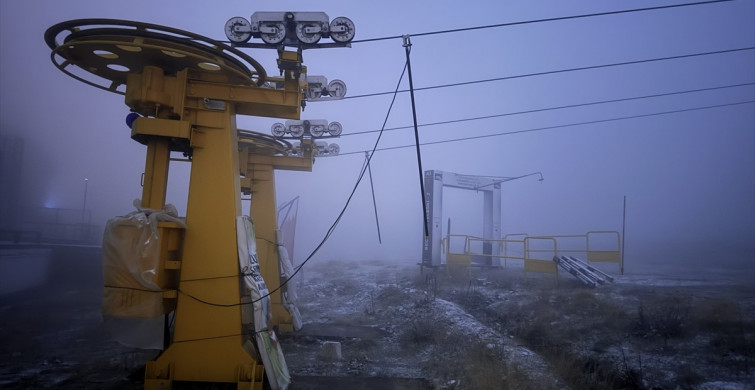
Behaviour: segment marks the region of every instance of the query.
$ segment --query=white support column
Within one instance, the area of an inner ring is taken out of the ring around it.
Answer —
[[[483,223],[483,237],[492,240],[497,240],[501,238],[501,187],[500,183],[496,183],[484,190]],[[483,254],[488,255],[496,256],[500,255],[500,247],[498,243],[486,242],[483,245]],[[487,257],[489,260],[489,265],[497,267],[500,266],[500,257]]]
[[[442,233],[441,229],[442,215],[443,171],[427,170],[424,177],[427,214],[429,221],[429,236],[424,239],[422,262],[423,266],[437,266],[441,265],[441,245]]]

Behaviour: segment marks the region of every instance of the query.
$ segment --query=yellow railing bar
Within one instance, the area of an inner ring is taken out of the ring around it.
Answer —
[[[618,231],[596,230],[598,231],[589,231],[585,234],[542,235],[532,236],[525,233],[517,233],[507,234],[501,239],[489,239],[461,234],[448,234],[441,241],[442,250],[447,255],[477,256],[504,259],[504,266],[508,265],[508,259],[525,261],[525,276],[527,271],[557,273],[557,267],[546,263],[551,260],[536,259],[531,256],[542,253],[551,253],[555,256],[561,253],[584,253],[587,261],[598,262],[618,262],[623,270],[623,257],[620,252],[620,235]],[[597,234],[616,234],[616,250],[591,250],[590,245],[590,236]],[[493,254],[473,253],[472,248],[473,242],[498,243],[499,247],[499,254]],[[584,238],[585,248],[559,248],[559,239],[569,239],[571,238]],[[534,240],[550,240],[553,244],[553,249],[533,249],[529,243]],[[460,253],[451,252],[450,243],[453,238],[464,238],[464,251]],[[509,244],[523,244],[523,256],[517,256],[509,254]],[[512,237],[520,238],[522,239],[513,239]]]
[[[586,234],[587,256],[587,262],[614,262],[619,264],[619,267],[622,273],[624,268],[623,263],[623,255],[620,250],[621,246],[621,238],[618,231],[588,231]],[[616,250],[590,250],[590,236],[595,234],[615,234],[616,238]]]
[[[558,271],[557,264],[551,260],[535,259],[530,257],[530,252],[551,252],[555,256],[558,251],[558,244],[556,238],[552,237],[538,236],[529,236],[524,239],[525,251],[524,270],[526,279],[528,271],[546,273],[554,273],[558,279]],[[534,250],[530,250],[530,241],[535,240],[547,240],[553,243],[553,250],[542,250],[538,249]]]

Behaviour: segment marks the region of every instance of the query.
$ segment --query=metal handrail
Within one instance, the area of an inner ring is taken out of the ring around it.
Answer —
[[[600,262],[616,262],[620,264],[620,269],[623,269],[623,256],[620,251],[621,238],[618,231],[596,230],[589,231],[584,234],[542,235],[530,235],[526,233],[516,233],[508,234],[500,239],[492,239],[460,234],[449,234],[440,241],[443,252],[447,254],[496,258],[504,258],[504,266],[508,266],[508,260],[543,261],[529,256],[539,252],[553,252],[554,256],[561,254],[574,254],[583,253],[587,261]],[[597,250],[590,246],[590,237],[598,234],[616,234],[616,250]],[[476,253],[472,251],[472,242],[478,242],[499,243],[499,254]],[[559,239],[573,239],[575,238],[584,238],[584,248],[567,248],[558,245]],[[554,250],[533,249],[529,246],[531,240],[550,240],[554,241]],[[450,242],[453,237],[463,237],[465,241],[463,253],[451,252]],[[516,256],[509,253],[509,244],[524,244],[522,256]],[[513,239],[512,237],[520,238],[522,239]]]

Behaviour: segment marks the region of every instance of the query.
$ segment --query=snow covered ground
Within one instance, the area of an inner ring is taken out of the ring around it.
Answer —
[[[679,277],[633,273],[617,277],[617,282],[591,290],[563,272],[558,280],[552,275],[530,274],[526,279],[515,263],[502,270],[475,269],[452,276],[444,270],[421,270],[414,260],[399,262],[381,261],[355,264],[347,261],[328,261],[308,264],[296,279],[304,328],[298,333],[281,336],[282,346],[295,381],[292,389],[326,389],[343,383],[346,387],[412,389],[515,389],[650,388],[729,389],[755,389],[755,286],[734,277]],[[43,285],[0,295],[0,387],[11,389],[46,388],[75,389],[83,388],[142,389],[142,365],[157,353],[123,347],[110,340],[103,330],[100,309],[102,288],[96,252],[88,258],[78,255],[65,260],[76,267],[48,269],[55,277]],[[334,360],[323,354],[323,344],[328,341],[341,343],[342,358]]]

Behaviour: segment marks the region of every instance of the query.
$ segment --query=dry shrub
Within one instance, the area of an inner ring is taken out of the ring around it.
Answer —
[[[676,383],[683,388],[693,388],[703,382],[705,379],[700,373],[688,364],[685,364],[681,366],[676,374]]]
[[[753,356],[753,343],[750,336],[755,332],[755,322],[746,320],[738,303],[730,299],[711,299],[698,302],[691,310],[691,320],[696,326],[698,332],[704,332],[710,335],[709,347],[730,367],[736,367],[746,373],[750,372],[751,361]]]
[[[536,382],[538,378],[530,378],[525,371],[509,364],[503,357],[502,351],[490,344],[486,344],[482,341],[470,342],[468,337],[456,334],[445,337],[443,347],[438,346],[432,370],[432,374],[436,381],[436,388],[447,390],[496,390],[519,389],[537,389],[545,387]]]
[[[656,300],[645,303],[641,302],[638,308],[637,317],[634,324],[634,334],[643,338],[662,337],[665,344],[671,338],[680,338],[684,336],[688,327],[687,322],[689,316],[690,308],[689,303],[678,296],[670,296],[668,297],[661,297]]]
[[[521,275],[517,272],[505,269],[486,269],[484,273],[483,273],[478,276],[484,276],[486,283],[495,288],[502,290],[514,290],[521,282]]]
[[[737,303],[729,299],[711,299],[709,300],[700,300],[692,309],[691,316],[699,326],[699,330],[720,333],[737,333],[741,332],[743,324],[742,314]]]
[[[577,389],[623,389],[634,388],[627,379],[624,373],[620,370],[611,362],[596,356],[581,357],[571,353],[564,349],[549,354],[548,358],[554,371],[572,388]]]
[[[478,342],[468,347],[463,358],[463,363],[464,369],[462,383],[468,384],[467,388],[472,389],[500,389],[505,388],[507,372],[506,366],[500,352],[491,346]]]
[[[389,285],[382,288],[377,294],[377,300],[382,307],[398,306],[402,304],[406,303],[409,296],[402,288],[396,285]]]
[[[511,305],[499,305],[499,321],[505,324],[524,345],[540,354],[549,364],[555,373],[569,386],[576,389],[598,389],[641,388],[638,372],[626,365],[622,368],[598,355],[574,350],[574,345],[581,345],[594,338],[593,344],[600,342],[607,348],[616,343],[620,343],[632,319],[621,305],[596,295],[592,291],[567,289],[548,289],[538,291],[531,301],[518,307]]]
[[[428,309],[418,308],[413,314],[400,336],[400,340],[406,344],[422,346],[423,345],[446,344],[450,341],[444,339],[444,335],[441,329],[442,322],[438,322],[438,319]]]

